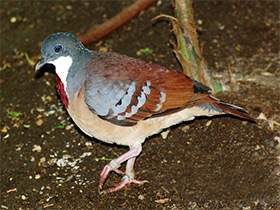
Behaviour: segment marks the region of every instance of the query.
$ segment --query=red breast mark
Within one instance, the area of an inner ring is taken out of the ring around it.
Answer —
[[[67,110],[69,104],[68,100],[64,87],[64,85],[61,80],[59,76],[56,73],[56,83],[57,91],[61,97],[62,100]]]

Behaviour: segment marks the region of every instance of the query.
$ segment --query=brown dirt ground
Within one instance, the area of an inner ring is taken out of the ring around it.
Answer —
[[[87,31],[89,27],[102,23],[132,2],[128,1],[51,1],[47,2],[39,1],[1,1],[1,162],[1,209],[275,209],[280,208],[279,179],[279,135],[280,110],[279,23],[279,3],[275,1],[195,1],[194,5],[201,43],[209,68],[216,72],[214,74],[229,90],[218,95],[222,100],[245,107],[256,118],[262,113],[268,118],[252,123],[228,116],[209,118],[202,118],[173,127],[165,140],[158,134],[145,142],[142,153],[137,160],[135,169],[138,178],[150,181],[142,186],[132,186],[126,195],[121,191],[101,197],[96,190],[100,172],[108,161],[96,159],[104,157],[113,158],[125,152],[127,148],[114,145],[109,145],[87,137],[74,125],[56,94],[53,71],[48,71],[36,77],[34,71],[25,58],[23,53],[27,52],[31,57],[39,54],[42,40],[49,34],[60,31],[70,32],[78,36]],[[174,14],[170,1],[158,1],[124,26],[106,37],[90,45],[89,49],[98,50],[104,48],[172,68],[181,69],[174,56],[170,42],[173,37],[170,24],[167,20],[150,21],[159,14]],[[121,178],[112,172],[105,187],[109,187],[111,183],[118,182]],[[147,46],[153,50],[152,54],[138,53]],[[229,82],[229,70],[231,70],[235,83]],[[12,116],[16,112],[23,114],[18,116]]]

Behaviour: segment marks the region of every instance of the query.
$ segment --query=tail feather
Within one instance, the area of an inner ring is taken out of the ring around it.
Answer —
[[[211,105],[218,109],[219,109],[228,114],[229,114],[245,119],[252,121],[254,121],[256,120],[245,111],[247,110],[243,108],[238,106],[227,103],[220,101],[216,103],[214,103]]]
[[[210,95],[209,96],[197,101],[195,104],[192,105],[197,106],[204,108],[213,109],[211,110],[216,111],[224,113],[229,114],[245,119],[252,121],[254,121],[256,120],[245,111],[247,110],[243,108],[235,105],[220,101],[220,100]]]

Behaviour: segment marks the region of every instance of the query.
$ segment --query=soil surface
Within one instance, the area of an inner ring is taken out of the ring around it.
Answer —
[[[135,163],[136,178],[150,181],[142,186],[132,185],[126,194],[122,191],[102,196],[97,193],[97,186],[101,170],[110,160],[126,152],[128,148],[120,146],[105,144],[98,140],[89,138],[80,131],[71,120],[55,90],[54,75],[53,68],[35,75],[34,66],[30,65],[25,57],[25,53],[31,58],[40,54],[41,43],[47,35],[55,32],[66,31],[78,36],[86,32],[92,27],[105,21],[129,5],[132,1],[1,1],[1,159],[1,209],[280,209],[279,178],[280,106],[279,1],[194,1],[195,14],[204,55],[216,78],[222,82],[226,91],[217,95],[222,100],[244,107],[257,119],[256,123],[249,122],[229,116],[209,118],[201,118],[172,127],[166,139],[159,134],[150,138],[143,144],[143,151]],[[114,32],[89,46],[93,50],[104,50],[113,51],[140,58],[146,61],[181,70],[180,66],[175,58],[170,40],[174,40],[170,23],[164,19],[154,21],[150,20],[160,14],[174,15],[171,1],[157,1],[135,18]],[[112,172],[104,187],[107,188],[120,181],[121,177]],[[152,49],[151,55],[142,51],[146,48]]]

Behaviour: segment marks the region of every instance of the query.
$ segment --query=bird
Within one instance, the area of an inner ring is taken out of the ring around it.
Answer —
[[[77,126],[87,135],[107,143],[128,146],[130,150],[109,162],[100,173],[98,188],[99,194],[105,194],[117,191],[123,188],[127,189],[131,183],[141,185],[149,181],[135,179],[134,166],[135,160],[142,150],[142,145],[147,138],[162,131],[162,130],[185,121],[189,121],[199,116],[209,116],[228,114],[251,121],[255,121],[244,108],[224,102],[213,96],[210,88],[190,78],[179,71],[147,62],[114,52],[108,52],[92,51],[88,49],[71,33],[61,32],[49,35],[43,42],[41,49],[42,57],[38,62],[35,68],[36,72],[47,65],[52,65],[55,69],[57,91],[69,114]],[[109,189],[103,190],[104,182],[112,171],[123,176],[121,182]],[[127,162],[125,172],[119,169],[123,162]]]

